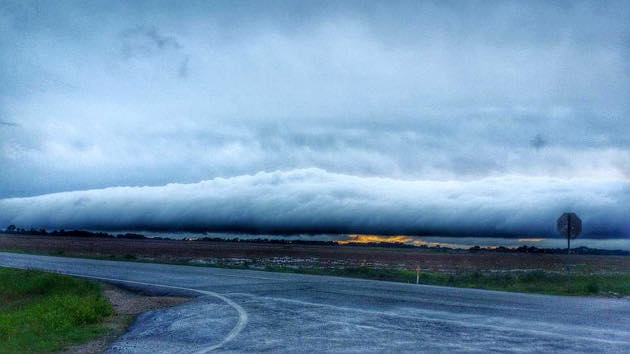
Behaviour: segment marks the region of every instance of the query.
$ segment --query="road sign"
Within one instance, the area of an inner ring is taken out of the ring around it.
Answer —
[[[582,229],[582,224],[581,220],[575,213],[569,212],[565,212],[558,218],[557,223],[557,231],[564,236],[568,238],[575,238],[581,233]]]
[[[575,238],[581,233],[582,229],[582,224],[581,220],[575,213],[569,212],[565,212],[558,218],[557,223],[557,231],[564,236],[567,237],[567,257],[566,261],[567,273],[567,291],[569,294],[571,290],[570,255],[570,249],[571,247],[570,242],[571,238]]]

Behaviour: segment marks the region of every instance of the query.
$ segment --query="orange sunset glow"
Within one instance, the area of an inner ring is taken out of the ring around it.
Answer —
[[[357,243],[387,242],[394,243],[412,243],[415,241],[409,236],[404,235],[386,236],[381,235],[361,234],[348,234],[349,240],[340,240],[336,241],[340,244]]]
[[[443,246],[450,245],[446,243],[430,242],[418,238],[414,238],[410,236],[404,235],[384,235],[362,234],[347,234],[349,239],[345,240],[337,240],[337,244],[338,243],[342,245],[356,243],[356,244],[375,243],[383,242],[390,243],[395,243],[410,244],[418,246],[424,245],[433,247],[442,245]]]

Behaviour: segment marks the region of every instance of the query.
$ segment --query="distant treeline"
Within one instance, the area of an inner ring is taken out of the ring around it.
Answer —
[[[541,248],[523,245],[516,248],[507,248],[502,246],[494,248],[486,248],[475,246],[468,249],[472,252],[485,251],[501,252],[512,253],[529,253],[552,254],[566,254],[567,252],[566,248]],[[582,246],[575,248],[571,248],[571,254],[594,255],[630,255],[630,251],[620,250],[610,250],[591,248]]]
[[[48,232],[46,229],[26,229],[18,228],[10,224],[4,231],[0,231],[0,233],[8,234],[29,235],[63,236],[68,237],[79,237],[102,238],[115,238],[138,239],[165,239],[159,237],[149,238],[141,234],[128,233],[120,234],[111,234],[103,232],[93,232],[82,230],[56,230]]]
[[[132,233],[116,234],[111,234],[103,232],[93,232],[82,230],[62,230],[48,231],[44,229],[22,229],[11,225],[4,230],[0,232],[4,234],[27,235],[38,235],[72,237],[133,239],[166,240],[178,241],[211,242],[233,242],[267,244],[282,244],[332,246],[343,247],[370,247],[393,248],[428,249],[436,251],[475,252],[531,253],[544,254],[566,254],[566,248],[540,248],[532,246],[521,246],[517,248],[510,248],[502,246],[496,247],[486,247],[474,246],[467,249],[457,249],[438,245],[434,246],[420,245],[414,245],[394,242],[344,243],[342,244],[336,241],[296,240],[270,239],[265,238],[249,239],[233,238],[229,239],[214,237],[196,237],[180,239],[176,239],[160,237],[148,237],[144,235]],[[571,248],[571,254],[592,255],[619,255],[626,256],[630,255],[630,251],[622,250],[612,250],[598,249],[586,247]]]

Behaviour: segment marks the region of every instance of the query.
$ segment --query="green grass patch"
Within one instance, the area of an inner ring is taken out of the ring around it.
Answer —
[[[8,268],[0,268],[0,353],[40,353],[57,351],[69,345],[78,343],[104,335],[108,331],[103,322],[112,313],[111,304],[102,296],[100,284],[64,275],[32,270],[23,270]]]
[[[433,272],[420,272],[419,284],[448,286],[494,290],[559,295],[577,295],[630,296],[630,273],[601,275],[595,274],[585,274],[573,275],[569,286],[566,275],[562,274],[540,271],[530,271],[528,272],[504,272],[488,273],[476,272],[456,274],[449,274]],[[357,267],[353,268],[334,268],[330,269],[318,268],[297,268],[268,266],[264,269],[268,271],[339,276],[412,283],[416,283],[416,272],[411,270],[384,268]]]

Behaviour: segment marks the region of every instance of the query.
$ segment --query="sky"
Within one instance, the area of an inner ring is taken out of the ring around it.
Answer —
[[[512,2],[508,1],[311,2],[303,1],[128,2],[106,1],[1,1],[0,8],[0,226],[14,223],[24,227],[126,229],[130,228],[265,232],[344,232],[467,235],[554,235],[555,219],[564,211],[576,211],[583,219],[585,236],[630,238],[630,3],[623,1]]]

